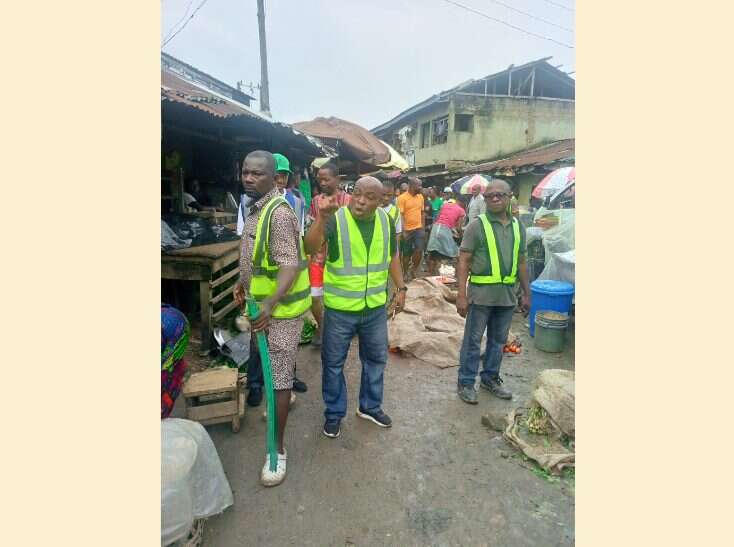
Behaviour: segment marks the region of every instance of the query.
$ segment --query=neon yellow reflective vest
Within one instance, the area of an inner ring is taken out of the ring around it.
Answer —
[[[278,266],[271,261],[269,241],[271,216],[276,207],[284,204],[288,206],[287,201],[282,197],[275,197],[268,202],[261,212],[258,221],[253,251],[253,266],[250,293],[256,301],[261,301],[275,294],[277,286]],[[307,267],[307,262],[302,238],[299,237],[299,271],[292,286],[288,292],[273,309],[272,318],[295,318],[306,312],[311,306],[310,282]]]
[[[327,257],[324,275],[324,303],[327,307],[342,311],[362,311],[365,307],[376,308],[387,303],[387,283],[391,259],[389,251],[389,238],[390,234],[388,215],[380,206],[375,211],[373,237],[368,251],[359,229],[348,207],[340,207],[335,216],[338,241],[340,253],[338,259],[332,263]]]
[[[483,226],[489,255],[490,271],[479,274],[471,273],[470,278],[470,282],[474,284],[497,284],[514,285],[517,281],[517,273],[519,257],[520,241],[521,237],[518,219],[512,218],[513,230],[513,252],[511,272],[507,275],[503,275],[503,266],[493,230],[490,222],[485,214],[478,216]]]
[[[388,213],[386,214],[392,219],[396,226],[397,224],[398,219],[399,215],[399,210],[396,205],[392,204]]]

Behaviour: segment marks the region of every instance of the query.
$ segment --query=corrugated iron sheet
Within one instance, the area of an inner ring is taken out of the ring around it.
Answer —
[[[161,70],[161,100],[168,100],[181,103],[201,110],[217,117],[226,118],[233,116],[246,116],[267,121],[271,120],[230,99],[226,99],[210,91],[200,87],[167,71]]]
[[[275,121],[233,100],[201,87],[170,72],[161,70],[161,101],[170,101],[180,103],[205,112],[215,117],[225,119],[240,117],[248,117],[273,126],[277,132],[289,131],[295,136],[306,141],[317,150],[316,154],[326,157],[335,157],[337,154],[333,147],[326,145],[317,138],[303,133],[284,123]]]
[[[463,168],[457,172],[464,173],[471,173],[486,172],[511,169],[512,170],[523,167],[534,166],[541,166],[564,160],[574,159],[575,153],[575,139],[566,139],[532,149],[519,152],[502,159],[492,161]]]

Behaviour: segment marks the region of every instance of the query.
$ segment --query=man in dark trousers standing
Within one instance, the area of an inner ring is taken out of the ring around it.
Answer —
[[[510,210],[511,188],[506,181],[494,178],[483,194],[487,210],[469,223],[464,232],[457,268],[458,295],[456,304],[459,315],[466,318],[465,330],[460,355],[458,377],[458,395],[465,403],[478,404],[475,384],[480,358],[480,345],[483,334],[487,331],[487,341],[482,366],[480,386],[499,398],[511,399],[513,394],[504,388],[499,374],[502,357],[502,348],[506,342],[517,301],[515,288],[519,280],[523,293],[520,306],[526,310],[530,308],[530,295],[526,261],[525,232],[519,221],[511,216]]]

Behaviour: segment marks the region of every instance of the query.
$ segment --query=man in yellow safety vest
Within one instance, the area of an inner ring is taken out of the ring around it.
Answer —
[[[346,414],[347,402],[346,384],[343,369],[352,339],[358,334],[362,369],[358,416],[382,427],[391,427],[392,421],[382,408],[384,371],[388,353],[387,322],[387,283],[389,274],[397,290],[397,311],[404,306],[406,288],[402,275],[397,247],[394,222],[380,206],[383,198],[383,184],[374,177],[362,177],[355,184],[349,205],[338,208],[335,196],[328,196],[319,203],[319,213],[305,238],[306,251],[312,253],[326,242],[327,252],[324,275],[324,313],[321,355],[323,368],[322,393],[325,405],[325,422],[323,434],[332,439],[340,435],[340,423]]]
[[[499,373],[503,355],[502,350],[506,342],[517,301],[515,288],[519,280],[523,293],[521,307],[527,310],[530,306],[530,295],[526,260],[525,231],[519,221],[511,216],[510,209],[511,188],[506,181],[494,178],[484,192],[486,211],[470,222],[464,231],[457,268],[458,295],[456,304],[459,315],[466,318],[464,337],[460,353],[458,377],[458,395],[465,403],[478,404],[475,384],[480,358],[480,345],[483,334],[487,332],[487,341],[482,366],[480,386],[501,399],[512,399],[512,393],[504,388]]]
[[[240,279],[234,290],[235,301],[241,306],[248,292],[258,303],[261,312],[251,325],[253,332],[266,331],[276,399],[278,458],[276,470],[270,472],[268,456],[261,473],[261,483],[266,486],[279,485],[285,478],[287,456],[283,442],[294,378],[295,361],[303,325],[302,315],[311,307],[310,287],[306,259],[296,216],[275,185],[275,160],[270,152],[258,150],[248,154],[242,165],[241,178],[245,193],[250,199],[249,212],[244,222],[240,266]]]

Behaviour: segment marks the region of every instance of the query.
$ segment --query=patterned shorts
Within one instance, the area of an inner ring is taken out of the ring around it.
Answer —
[[[271,319],[268,331],[268,342],[273,378],[274,390],[285,390],[292,389],[294,378],[297,353],[303,327],[303,317],[292,319]]]

